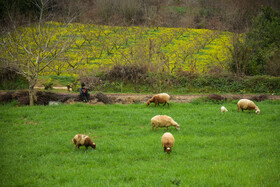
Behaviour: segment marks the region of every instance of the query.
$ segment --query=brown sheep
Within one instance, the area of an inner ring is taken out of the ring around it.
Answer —
[[[239,113],[240,109],[241,109],[243,113],[243,110],[249,110],[250,113],[250,110],[256,110],[256,114],[260,114],[260,110],[259,109],[255,104],[254,102],[248,99],[243,99],[239,100],[237,104],[238,110]]]
[[[75,148],[75,150],[77,146],[79,150],[80,145],[81,146],[85,146],[87,150],[89,145],[90,146],[94,149],[96,149],[96,144],[90,139],[91,138],[87,136],[82,134],[77,134],[77,136],[76,134],[72,140],[73,144],[74,142]]]
[[[172,134],[168,132],[167,132],[163,134],[162,139],[162,145],[164,149],[164,152],[167,152],[169,155],[171,151],[171,149],[173,146],[175,142],[175,140]]]
[[[159,126],[160,127],[166,127],[166,131],[167,130],[169,126],[173,126],[178,130],[180,130],[180,127],[178,123],[173,120],[170,116],[164,115],[156,115],[158,116],[154,116],[151,120],[152,130],[153,130],[155,126],[156,128],[156,132]]]
[[[169,103],[170,97],[169,95],[165,93],[161,93],[161,94],[154,95],[152,98],[147,101],[147,106],[151,105],[149,104],[151,103],[155,103],[155,107],[161,103],[164,103],[163,106],[167,103],[169,108]]]

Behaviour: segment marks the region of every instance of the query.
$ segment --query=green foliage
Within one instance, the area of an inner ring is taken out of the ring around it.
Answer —
[[[52,75],[48,76],[53,80],[55,80],[59,81],[59,83],[63,85],[64,84],[65,84],[75,81],[75,78],[72,76],[63,76]]]
[[[280,105],[279,101],[265,101],[256,103],[261,111],[260,116],[248,111],[237,113],[236,102],[224,103],[229,112],[222,114],[220,110],[221,104],[205,103],[195,104],[172,103],[170,108],[158,107],[147,107],[143,104],[123,105],[103,105],[94,106],[83,104],[50,106],[16,107],[5,105],[0,105],[0,129],[1,133],[0,156],[1,161],[0,180],[0,186],[124,186],[170,186],[174,185],[191,186],[278,186],[279,180],[279,140],[280,136],[279,121]],[[170,116],[182,126],[180,132],[171,126],[168,130],[174,135],[176,141],[170,155],[164,153],[161,143],[161,136],[167,130],[160,128],[157,132],[151,130],[150,119],[157,114],[165,114]],[[91,149],[87,150],[83,147],[76,151],[71,140],[78,133],[88,134],[97,145],[96,150]]]
[[[9,7],[13,7],[13,6],[17,8],[18,13],[21,13],[23,17],[24,16],[28,15],[32,17],[30,18],[34,18],[35,15],[38,14],[38,7],[36,7],[36,3],[40,1],[36,0],[33,0],[35,1],[29,0],[16,0],[10,1],[0,0],[0,15],[1,17],[5,17],[7,15],[12,13],[7,11],[12,11],[10,10],[11,8]]]
[[[246,41],[252,49],[252,54],[249,62],[249,66],[247,68],[247,75],[262,75],[264,74],[280,76],[279,70],[277,74],[271,72],[270,67],[270,62],[273,58],[275,54],[274,52],[280,50],[280,12],[275,10],[270,7],[264,7],[258,16],[254,20],[250,31],[247,35]],[[276,68],[280,69],[279,62]]]
[[[24,77],[23,76],[18,74],[14,71],[1,68],[0,71],[0,90],[10,90],[23,89],[27,89],[28,87],[28,80]]]
[[[170,5],[169,10],[172,12],[174,12],[179,15],[182,14],[186,13],[186,8],[185,7],[171,6]]]
[[[19,106],[19,102],[17,100],[13,100],[10,102],[6,102],[0,103],[3,105],[8,107],[12,107]]]
[[[59,81],[57,82],[61,85],[67,85],[75,82],[76,80],[77,79],[73,76],[67,76],[59,75],[61,76],[53,75],[49,75],[51,76],[47,76],[49,77],[54,81]]]
[[[45,90],[52,89],[53,85],[52,79],[50,78],[46,80],[43,84],[45,88]]]
[[[39,81],[42,82],[43,85],[51,84],[53,86],[60,86],[75,85],[77,81],[76,78],[77,80],[76,76],[70,76],[64,75],[66,76],[62,75],[58,76],[59,75],[49,75],[47,76],[39,76]]]
[[[200,76],[195,74],[179,73],[175,75],[159,72],[160,73],[147,72],[146,74],[142,74],[137,86],[140,93],[158,93],[163,92],[180,94],[193,93],[242,93],[240,94],[249,93],[269,93],[280,94],[280,77],[260,76],[253,76],[237,77],[230,75],[218,75],[220,76],[210,75]],[[135,82],[127,79],[124,83],[122,80],[116,81],[109,80],[104,77],[100,79],[100,77],[87,77],[87,79],[81,79],[94,90],[106,92],[135,92]]]
[[[199,77],[198,79],[194,79],[189,82],[189,86],[193,87],[198,90],[202,90],[202,92],[205,88],[209,89],[204,91],[206,92],[225,92],[230,93],[228,92],[239,93],[280,93],[280,77],[271,77],[265,76],[247,77],[240,78],[230,77],[221,77],[205,76],[203,77]]]
[[[269,93],[279,93],[280,91],[280,78],[278,77],[260,76],[255,76],[253,77],[248,77],[248,79],[245,79],[244,82],[245,87],[253,93],[262,93],[260,92]]]

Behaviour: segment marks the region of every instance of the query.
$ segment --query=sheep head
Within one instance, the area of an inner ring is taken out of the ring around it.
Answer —
[[[260,110],[258,109],[257,108],[255,113],[257,114],[260,114]]]
[[[94,143],[93,142],[90,146],[94,149],[96,149],[96,144]]]
[[[178,130],[180,130],[180,126],[177,124],[176,123],[175,128]]]
[[[89,146],[90,146],[94,149],[96,149],[96,145],[88,136],[85,140],[84,145]]]
[[[149,106],[150,104],[150,99],[146,104],[146,106]]]
[[[172,148],[168,147],[167,146],[166,151],[169,155],[171,151],[171,149]]]

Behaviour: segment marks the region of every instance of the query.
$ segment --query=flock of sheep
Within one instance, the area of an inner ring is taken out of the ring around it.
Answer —
[[[178,130],[180,130],[180,125],[176,122],[170,117],[166,115],[155,115],[151,120],[152,130],[156,127],[156,132],[158,127],[165,127],[167,131],[169,126],[173,126]],[[96,145],[88,136],[81,134],[76,134],[72,140],[74,144],[76,150],[76,147],[85,146],[87,150],[90,145],[93,149],[96,149]],[[175,138],[173,136],[170,132],[167,132],[163,134],[161,142],[164,149],[164,152],[167,152],[169,155],[175,142]],[[237,102],[238,111],[243,110],[255,110],[256,114],[260,114],[260,111],[253,101],[246,99],[242,99]],[[163,103],[163,107],[167,103],[169,108],[169,103],[170,97],[169,95],[165,93],[161,93],[161,94],[154,95],[152,98],[147,101],[147,107],[148,105],[149,107],[150,103],[155,103],[155,107],[161,103]],[[223,105],[221,108],[221,112],[223,113],[228,111]]]

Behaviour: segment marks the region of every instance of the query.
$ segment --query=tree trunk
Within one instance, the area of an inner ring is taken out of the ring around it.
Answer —
[[[32,106],[34,105],[35,97],[35,92],[34,88],[36,83],[36,80],[33,80],[29,81],[29,105]]]
[[[134,83],[135,88],[135,92],[138,93],[139,93],[138,79],[138,74],[137,72]]]

